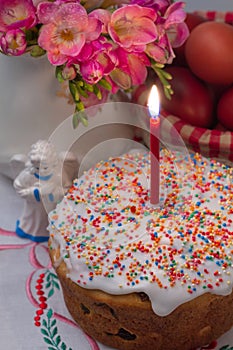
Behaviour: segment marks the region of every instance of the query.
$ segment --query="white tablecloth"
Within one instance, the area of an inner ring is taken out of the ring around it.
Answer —
[[[67,311],[63,301],[59,283],[51,267],[46,243],[34,243],[26,239],[22,239],[17,237],[14,232],[16,221],[21,211],[22,205],[22,200],[15,193],[11,180],[0,175],[0,288],[0,349],[15,350],[43,350],[47,349],[60,350],[64,349],[81,350],[107,350],[109,348],[97,343],[82,332],[75,324]],[[233,349],[233,329],[206,349],[223,349],[228,350]]]

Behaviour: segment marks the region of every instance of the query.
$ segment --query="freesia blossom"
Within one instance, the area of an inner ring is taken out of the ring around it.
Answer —
[[[110,21],[111,17],[111,15],[109,11],[102,9],[95,9],[97,10],[92,11],[89,16],[92,17],[97,18],[102,24],[102,28],[101,32],[105,34],[109,33],[108,32],[108,25]]]
[[[141,7],[137,5],[129,5],[118,9],[112,14],[110,23],[109,24],[109,33],[112,39],[121,46],[129,50],[135,50],[143,52],[146,44],[154,41],[157,37],[157,29],[155,23],[156,17],[157,17],[156,13],[153,9]]]
[[[164,15],[160,20],[158,23],[158,26],[161,33],[163,35],[166,33],[168,36],[169,42],[172,47],[177,47],[182,45],[187,38],[189,34],[189,31],[187,26],[185,22],[184,22],[186,17],[186,13],[184,10],[185,3],[183,2],[178,2],[171,4],[167,9]]]
[[[143,83],[146,79],[147,75],[147,70],[146,66],[150,66],[150,62],[148,58],[144,53],[130,52],[130,53],[120,47],[116,48],[116,52],[118,59],[118,63],[115,69],[110,74],[111,79],[121,88],[125,89],[125,90],[130,88],[135,85],[139,85]]]
[[[27,29],[32,27],[36,24],[37,20],[36,15],[36,9],[33,4],[32,0],[0,0],[0,30],[5,32],[11,29],[16,29],[20,28],[23,29]]]
[[[185,21],[184,2],[171,0],[31,0],[0,0],[0,52],[9,55],[21,55],[25,52],[29,52],[31,56],[36,57],[46,54],[50,63],[56,67],[56,78],[62,83],[65,79],[77,112],[97,102],[104,102],[109,92],[113,94],[122,90],[128,90],[138,85],[145,83],[148,73],[153,70],[162,82],[166,96],[170,96],[172,91],[168,75],[163,70],[164,65],[172,63],[174,56],[173,47],[181,46],[189,34]],[[74,117],[74,127],[80,121]]]
[[[158,31],[158,37],[156,41],[147,45],[145,51],[147,55],[157,62],[164,64],[171,64],[175,56],[173,49],[173,47],[177,47],[183,44],[186,39],[187,39],[189,32],[187,25],[184,22],[186,14],[183,8],[185,3],[181,2],[178,2],[169,6],[165,12],[163,16],[158,16],[156,20]]]
[[[8,55],[18,56],[23,54],[26,50],[27,45],[25,33],[22,30],[18,29],[13,29],[8,31],[6,32],[8,33],[3,34],[0,39],[0,45],[2,52]]]
[[[107,75],[114,69],[116,65],[117,59],[115,52],[113,51],[113,47],[111,43],[107,42],[107,39],[101,37],[101,39],[86,43],[80,53],[77,57],[75,61],[79,64],[81,74],[84,80],[90,84],[96,84],[100,80],[106,75]]]
[[[74,57],[78,55],[87,40],[94,40],[98,38],[101,32],[101,22],[93,17],[89,18],[85,9],[77,2],[65,2],[61,4],[48,2],[38,4],[38,15],[40,22],[45,23],[42,27],[38,40],[39,45],[48,52],[48,58],[51,63],[55,65],[60,65],[65,63],[69,57]]]
[[[70,65],[67,65],[63,68],[62,72],[62,76],[64,80],[70,80],[75,79],[76,75],[77,74],[75,69],[74,66]]]
[[[158,42],[151,43],[147,45],[145,52],[150,57],[156,62],[163,64],[171,64],[175,56],[174,52],[171,46],[167,36],[165,33],[163,36],[161,36]]]

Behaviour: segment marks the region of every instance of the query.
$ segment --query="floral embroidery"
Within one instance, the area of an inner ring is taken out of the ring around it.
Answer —
[[[56,293],[61,293],[61,288],[57,276],[53,271],[49,259],[44,260],[44,258],[48,258],[48,247],[42,243],[29,242],[26,240],[21,242],[23,243],[0,244],[0,251],[24,249],[25,253],[29,248],[29,253],[28,260],[30,264],[34,269],[27,278],[26,287],[26,294],[30,303],[35,307],[36,311],[34,315],[34,325],[39,328],[45,342],[48,350],[72,350],[72,348],[67,346],[59,333],[58,320],[72,327],[78,328],[74,321],[55,311],[49,304],[49,302]],[[233,344],[223,345],[220,348],[220,341],[213,341],[212,343],[198,350],[233,350]],[[87,340],[91,350],[100,350],[100,348],[95,340],[84,333],[82,334]],[[15,237],[17,238],[14,232],[7,231],[0,228],[0,237]],[[225,340],[232,340],[232,331]],[[41,254],[44,254],[43,258],[41,258]],[[48,260],[48,262],[43,263]]]
[[[45,342],[49,345],[48,349],[51,350],[64,350],[68,349],[65,343],[61,341],[61,337],[58,333],[58,327],[57,329],[56,319],[53,319],[53,313],[52,309],[49,309],[46,315],[47,319],[44,318],[42,322],[43,327],[41,329],[41,333],[42,333],[44,337],[43,338]],[[69,350],[73,350],[70,347]]]

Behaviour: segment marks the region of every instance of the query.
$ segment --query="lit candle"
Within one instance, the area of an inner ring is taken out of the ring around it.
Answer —
[[[159,96],[157,88],[155,85],[153,85],[149,96],[148,103],[148,107],[150,115],[150,202],[154,205],[159,204],[160,188],[160,164],[159,160],[160,154],[160,145],[159,138],[160,132],[159,103]]]

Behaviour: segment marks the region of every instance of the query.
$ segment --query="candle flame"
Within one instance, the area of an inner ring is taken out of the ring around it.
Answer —
[[[156,85],[153,85],[150,92],[147,105],[148,105],[149,112],[151,117],[154,118],[158,117],[160,111],[160,107],[159,96],[158,90]]]

